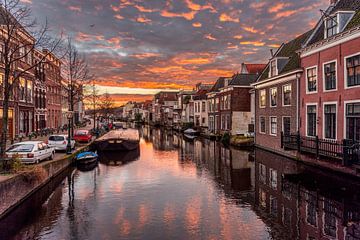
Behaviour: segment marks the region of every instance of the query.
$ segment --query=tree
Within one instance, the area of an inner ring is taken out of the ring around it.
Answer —
[[[107,119],[109,119],[110,116],[113,112],[114,105],[114,101],[111,97],[110,94],[106,93],[101,97],[100,102],[100,110],[102,115]]]
[[[67,95],[68,106],[68,110],[74,113],[75,107],[76,104],[83,101],[84,99],[83,87],[92,81],[93,77],[90,73],[88,65],[84,55],[80,54],[77,49],[73,44],[70,37],[67,42],[66,52],[63,61],[63,75],[65,78],[63,82],[63,87]],[[75,115],[70,122],[71,134],[73,137],[73,131],[74,121]]]
[[[12,100],[16,101],[19,94],[16,94],[16,87],[18,87],[20,79],[27,77],[31,77],[36,67],[47,63],[48,56],[56,51],[60,44],[61,38],[57,40],[50,37],[49,30],[47,24],[41,25],[37,23],[36,19],[31,16],[31,11],[27,6],[20,3],[20,0],[0,0],[0,20],[1,24],[0,29],[0,70],[3,75],[0,79],[0,90],[3,97],[2,107],[3,115],[1,125],[1,134],[0,157],[3,158],[5,153],[8,133],[9,111],[9,104]],[[33,54],[36,49],[47,49],[47,53],[45,53],[35,61]]]
[[[100,99],[99,93],[95,83],[95,81],[92,81],[90,86],[87,87],[85,93],[85,97],[86,103],[91,109],[91,114],[93,118],[93,127],[95,130],[96,126],[96,114],[97,114],[99,110],[98,109],[100,105],[99,101]]]

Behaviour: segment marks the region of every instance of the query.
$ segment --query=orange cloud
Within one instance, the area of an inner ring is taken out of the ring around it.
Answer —
[[[151,19],[149,19],[143,16],[139,17],[136,19],[137,22],[142,23],[148,23],[152,22]]]
[[[199,28],[203,25],[201,23],[197,22],[195,23],[193,23],[192,26],[195,27]]]
[[[138,5],[134,5],[135,8],[139,11],[145,13],[150,13],[155,11],[156,10],[150,9],[148,9],[142,6]]]
[[[264,42],[256,41],[244,41],[239,43],[242,45],[247,45],[260,46],[264,46],[265,44]]]
[[[120,15],[120,14],[116,14],[115,16],[114,14],[114,18],[120,20],[124,19],[125,18]]]
[[[176,13],[170,12],[166,10],[162,10],[164,11],[161,11],[160,15],[164,17],[172,18],[175,17],[180,17],[184,18],[189,21],[194,19],[197,12],[196,11],[192,11],[187,13]]]
[[[78,12],[82,12],[82,8],[79,6],[69,6],[68,9],[72,11]]]
[[[240,35],[236,35],[232,38],[237,39],[242,39],[244,37]]]
[[[295,14],[296,13],[298,12],[295,10],[290,10],[286,11],[280,12],[276,14],[275,19],[277,19],[291,16]]]
[[[233,22],[238,23],[240,20],[238,18],[234,18],[230,16],[225,13],[222,13],[219,18],[220,21],[223,22]]]
[[[278,12],[286,7],[290,5],[291,4],[285,3],[278,3],[269,8],[269,13],[274,13]]]
[[[204,38],[214,41],[218,40],[210,34],[208,34],[204,36]]]
[[[130,56],[136,58],[140,59],[144,59],[152,57],[157,57],[162,55],[158,53],[140,53],[138,54],[134,54]]]
[[[250,27],[244,26],[243,29],[248,32],[253,33],[258,33],[259,31],[252,27]]]
[[[193,11],[207,10],[207,9],[211,11],[212,12],[216,12],[216,10],[209,2],[207,5],[203,5],[197,4],[193,2],[190,0],[185,0],[185,4],[186,3],[188,8]]]

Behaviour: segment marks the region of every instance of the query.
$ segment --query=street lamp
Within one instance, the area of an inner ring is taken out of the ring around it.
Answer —
[[[71,140],[71,121],[73,117],[73,112],[69,111],[66,114],[68,121],[68,139],[66,149],[66,154],[70,154],[72,153]]]
[[[98,138],[100,133],[99,132],[100,129],[99,128],[100,114],[98,113],[96,113],[97,125],[96,134],[96,138]]]

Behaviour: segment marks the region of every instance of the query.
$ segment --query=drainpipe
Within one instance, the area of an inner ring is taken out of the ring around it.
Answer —
[[[296,127],[298,132],[300,132],[299,124],[300,120],[300,74],[296,74],[296,79],[297,89],[296,93],[297,91],[297,103],[296,110],[297,114],[296,121]]]

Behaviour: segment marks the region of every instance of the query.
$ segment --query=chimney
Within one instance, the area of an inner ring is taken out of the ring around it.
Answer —
[[[273,49],[270,49],[271,57],[272,59],[274,56]]]

